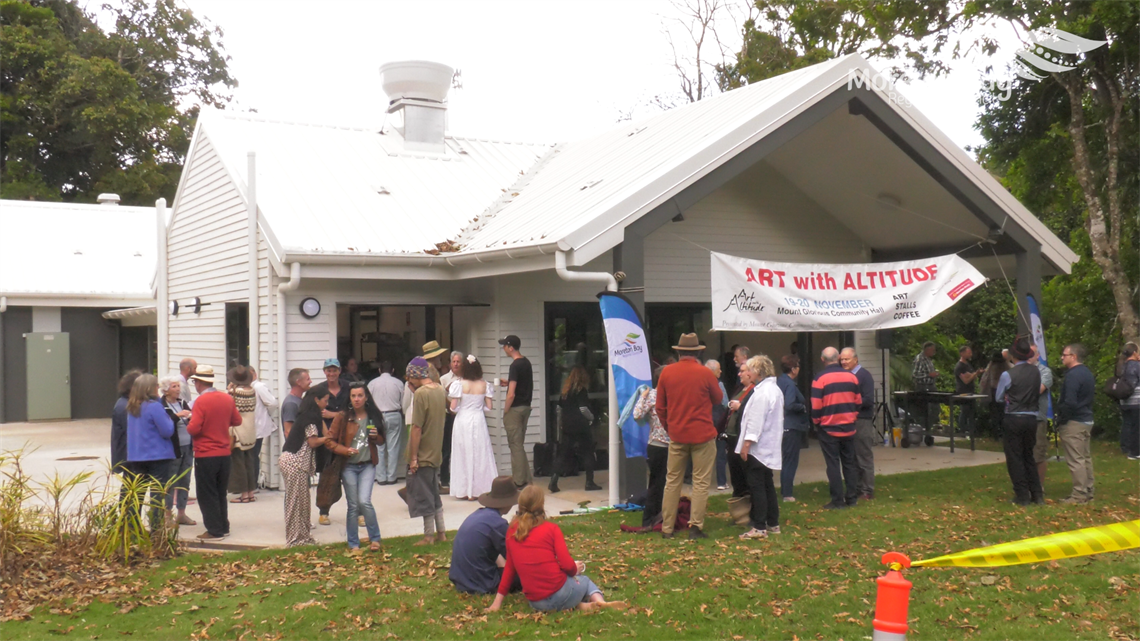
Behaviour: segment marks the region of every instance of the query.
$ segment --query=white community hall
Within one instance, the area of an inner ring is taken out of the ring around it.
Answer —
[[[571,367],[581,363],[590,373],[599,415],[605,412],[608,381],[605,338],[596,293],[614,286],[642,312],[653,360],[664,361],[681,333],[696,331],[707,346],[705,358],[718,358],[737,343],[779,359],[797,344],[806,384],[821,346],[852,346],[879,381],[885,374],[875,332],[712,332],[710,251],[759,260],[812,263],[877,263],[958,253],[989,278],[1016,277],[1019,298],[1038,292],[1041,275],[1067,273],[1077,257],[1021,204],[891,87],[862,57],[852,55],[783,75],[569,143],[537,144],[464,138],[446,128],[451,69],[435,63],[393,63],[382,68],[387,116],[381,128],[352,128],[324,122],[284,122],[253,115],[203,109],[169,217],[161,200],[154,220],[169,221],[158,250],[158,372],[172,371],[185,356],[219,370],[248,361],[281,399],[288,369],[304,366],[320,382],[326,357],[356,358],[366,376],[383,360],[402,367],[428,341],[481,358],[488,380],[506,376],[509,361],[496,341],[510,333],[521,337],[521,352],[534,363],[535,395],[526,447],[556,437],[558,390]],[[488,416],[500,472],[509,473],[510,459],[498,411]],[[608,448],[603,415],[597,431],[599,449]]]

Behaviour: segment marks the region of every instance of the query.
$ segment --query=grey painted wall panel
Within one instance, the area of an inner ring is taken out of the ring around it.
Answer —
[[[3,353],[4,383],[1,392],[4,397],[4,414],[0,419],[6,422],[22,422],[27,420],[26,377],[26,348],[23,334],[32,332],[32,308],[11,306],[4,312],[3,335]]]
[[[116,399],[116,387],[119,376],[119,323],[103,319],[101,315],[107,309],[64,307],[61,314],[62,331],[70,333],[71,353],[71,398],[73,418],[110,418]]]

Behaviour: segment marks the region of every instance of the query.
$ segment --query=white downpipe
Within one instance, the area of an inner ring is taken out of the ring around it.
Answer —
[[[8,302],[7,296],[0,296],[0,313],[7,312]]]
[[[156,276],[157,285],[156,299],[157,367],[160,376],[165,376],[170,373],[169,362],[169,320],[170,316],[168,286],[168,253],[166,219],[166,202],[165,198],[159,198],[155,203],[156,215],[157,245]]]
[[[256,153],[250,150],[247,155],[247,200],[249,268],[248,318],[249,330],[249,365],[256,370],[260,370],[260,333],[258,237],[257,227],[258,215],[256,185]]]
[[[608,475],[609,505],[615,505],[620,502],[619,491],[619,475],[621,440],[617,422],[619,410],[617,400],[615,383],[613,375],[611,354],[607,341],[608,401],[608,433],[609,437],[608,452]],[[616,279],[608,272],[572,272],[567,269],[565,252],[558,250],[555,254],[555,265],[557,273],[561,279],[571,282],[592,282],[604,284],[607,291],[615,292],[619,289]]]
[[[293,291],[299,287],[301,281],[300,268],[300,263],[290,263],[290,281],[278,283],[276,292],[278,321],[277,334],[277,375],[280,392],[279,397],[283,401],[290,388],[287,380],[286,357],[287,333],[287,321],[285,309],[286,301],[286,292]]]

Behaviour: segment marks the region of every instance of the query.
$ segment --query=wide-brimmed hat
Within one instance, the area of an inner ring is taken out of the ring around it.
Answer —
[[[253,379],[252,372],[247,366],[239,365],[228,371],[227,376],[228,381],[239,386],[247,386],[251,384]]]
[[[706,347],[700,343],[696,333],[687,333],[681,335],[678,345],[673,346],[673,349],[679,351],[703,351]]]
[[[495,508],[506,508],[515,505],[518,500],[519,492],[513,481],[513,477],[508,475],[498,477],[493,480],[490,492],[481,494],[478,498],[478,502],[486,507]]]
[[[205,383],[213,384],[215,382],[213,366],[205,365],[198,365],[194,374],[189,377],[190,380],[199,380]]]
[[[433,340],[423,345],[423,357],[426,359],[434,358],[443,354],[449,351],[445,348],[441,347],[437,341]]]
[[[1018,336],[1014,341],[1010,348],[1010,353],[1016,360],[1021,361],[1027,360],[1032,357],[1032,351],[1030,342],[1028,336]]]

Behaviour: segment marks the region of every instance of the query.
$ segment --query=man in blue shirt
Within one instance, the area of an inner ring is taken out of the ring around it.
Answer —
[[[1073,482],[1073,488],[1069,497],[1062,500],[1063,503],[1076,504],[1087,503],[1093,499],[1094,489],[1093,464],[1090,451],[1090,441],[1093,422],[1093,402],[1095,391],[1095,381],[1093,373],[1082,363],[1088,352],[1082,344],[1069,344],[1062,350],[1062,363],[1067,369],[1063,380],[1057,409],[1060,440]]]
[[[1027,361],[1033,356],[1028,338],[1023,336],[1016,339],[1010,349],[1010,353],[1015,362],[1013,367],[1001,375],[994,397],[1005,404],[1003,423],[1003,443],[1008,471],[1014,490],[1014,503],[1023,506],[1031,503],[1044,504],[1043,492],[1033,454],[1036,438],[1037,416],[1041,382],[1040,373],[1035,365]]]
[[[509,524],[503,517],[518,501],[518,491],[511,475],[497,477],[493,482],[491,491],[478,497],[478,501],[484,506],[468,516],[455,535],[449,577],[459,592],[493,594],[498,590],[506,555],[506,536]]]

